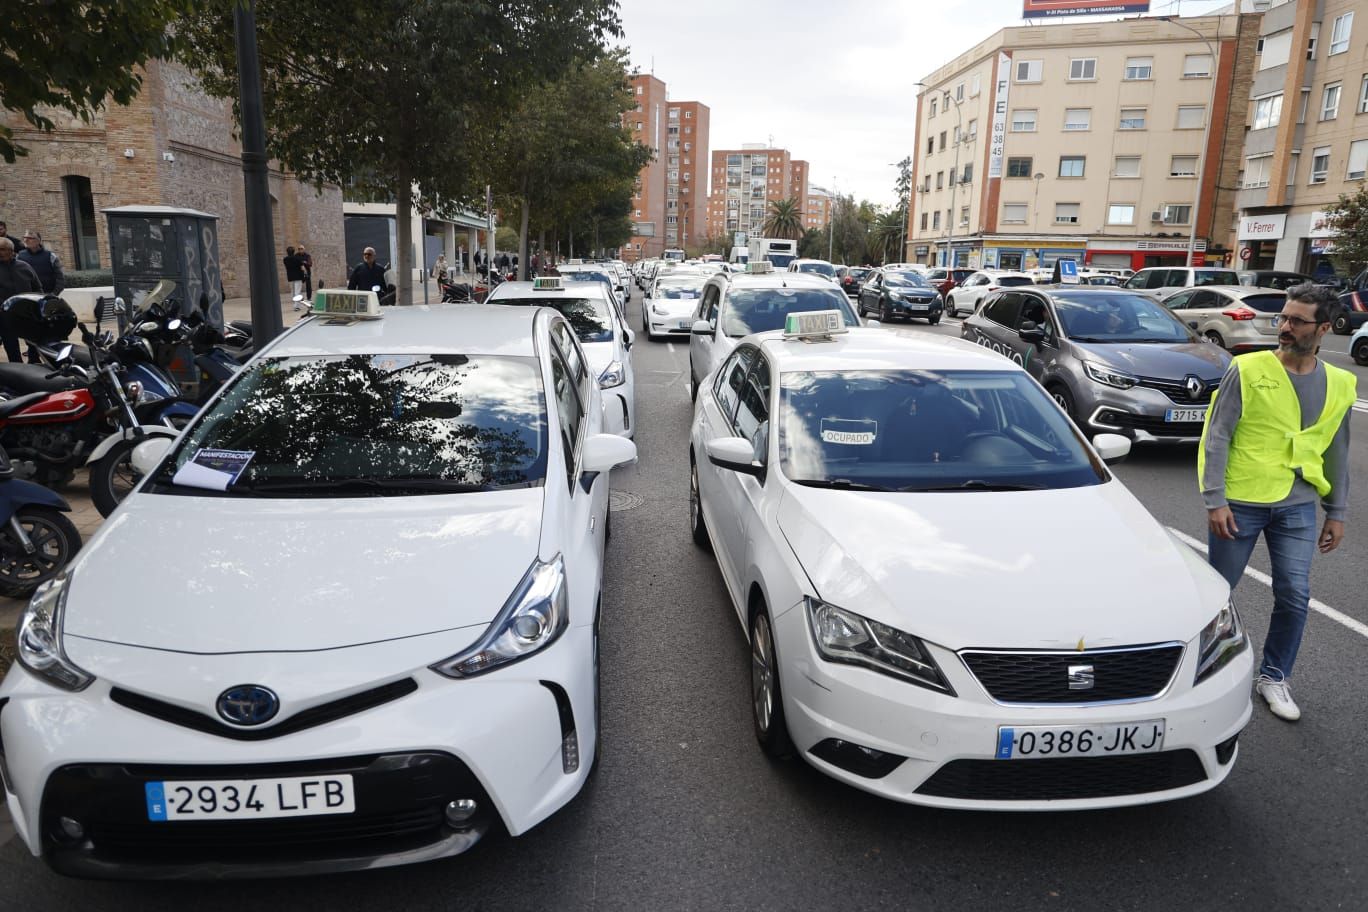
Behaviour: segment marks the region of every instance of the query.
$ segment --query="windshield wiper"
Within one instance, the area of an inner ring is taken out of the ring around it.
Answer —
[[[794,483],[804,486],[827,489],[886,492],[894,490],[885,486],[875,485],[843,479],[795,479]]]
[[[338,479],[297,479],[233,484],[230,488],[252,493],[277,493],[289,491],[368,491],[383,492],[416,490],[449,493],[463,493],[493,490],[495,486],[482,484],[473,484],[446,479],[426,477],[416,478],[395,477],[383,479],[357,477]]]
[[[960,483],[951,485],[923,487],[911,486],[900,488],[900,492],[946,492],[972,490],[979,491],[1013,491],[1040,490],[1044,486],[1037,484],[1031,484],[1000,482],[993,482],[982,479],[970,479]]]

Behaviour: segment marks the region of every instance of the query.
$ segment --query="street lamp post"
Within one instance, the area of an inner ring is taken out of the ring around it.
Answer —
[[[1213,47],[1207,37],[1193,27],[1171,16],[1159,16],[1159,20],[1175,25],[1188,31],[1197,36],[1207,48],[1211,64],[1211,71],[1209,75],[1212,85],[1209,102],[1204,119],[1203,137],[1201,147],[1197,157],[1196,174],[1196,186],[1192,208],[1186,259],[1186,266],[1190,268],[1193,264],[1202,192],[1204,161],[1208,149],[1216,95],[1217,69],[1218,59]]]

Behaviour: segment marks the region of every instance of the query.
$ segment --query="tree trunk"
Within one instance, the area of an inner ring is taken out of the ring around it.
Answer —
[[[567,233],[568,237],[567,242],[567,259],[574,259],[574,251],[573,228],[568,226],[567,227]]]
[[[413,303],[411,251],[412,242],[411,221],[412,199],[412,179],[409,168],[406,163],[401,163],[397,169],[396,182],[397,261],[395,266],[397,289],[396,304],[408,305]]]
[[[523,186],[523,194],[520,198],[521,208],[521,213],[519,233],[518,272],[518,281],[527,281],[529,262],[528,241],[530,217],[530,202],[526,194],[526,181],[524,177]]]
[[[547,249],[546,244],[546,232],[544,226],[539,233],[538,245],[536,253],[540,258]]]

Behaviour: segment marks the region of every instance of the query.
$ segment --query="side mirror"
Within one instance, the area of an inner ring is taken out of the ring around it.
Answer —
[[[127,307],[124,301],[121,297],[116,297],[113,306],[113,313],[117,315],[122,315],[127,313]]]
[[[1118,434],[1102,433],[1093,437],[1092,442],[1098,454],[1106,464],[1114,464],[1123,461],[1128,455],[1131,449],[1131,441],[1126,437]]]
[[[732,436],[712,439],[706,442],[705,449],[710,462],[719,467],[760,478],[764,476],[765,466],[754,459],[754,446],[744,438]]]
[[[169,450],[173,442],[172,437],[158,436],[143,441],[133,448],[130,459],[133,468],[140,476],[145,476],[153,472]]]
[[[714,332],[714,327],[709,321],[699,319],[691,326],[691,334],[702,336],[713,336]]]
[[[637,448],[633,442],[625,438],[610,434],[597,434],[590,437],[585,441],[582,455],[581,466],[583,472],[606,472],[619,465],[633,461],[637,458]]]
[[[634,332],[630,329],[624,328],[624,338],[625,348],[629,350],[634,343],[636,337]]]
[[[1045,338],[1045,333],[1034,321],[1023,321],[1018,334],[1023,341],[1032,344],[1039,344],[1044,342]]]

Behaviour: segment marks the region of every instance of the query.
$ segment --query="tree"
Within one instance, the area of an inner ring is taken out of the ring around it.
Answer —
[[[851,196],[838,196],[833,200],[832,211],[833,224],[829,227],[833,262],[856,264],[867,262],[872,258],[869,243],[870,227],[878,214],[876,208],[866,200],[857,205]]]
[[[256,0],[256,15],[269,153],[304,179],[348,186],[353,193],[396,200],[399,302],[412,301],[411,206],[434,210],[478,199],[484,182],[483,154],[496,121],[535,85],[556,77],[589,49],[620,33],[615,0],[375,0],[361,5],[352,0]],[[180,59],[198,72],[208,93],[238,102],[231,4],[218,2],[178,25]]]
[[[1333,260],[1347,277],[1352,278],[1368,266],[1368,189],[1361,185],[1358,191],[1352,196],[1341,194],[1336,203],[1326,209],[1330,227],[1335,231]]]
[[[102,0],[96,3],[59,0],[11,7],[5,28],[0,29],[0,58],[7,62],[0,80],[0,107],[19,114],[30,126],[48,133],[57,126],[45,108],[61,110],[88,123],[109,100],[121,106],[131,103],[141,89],[142,75],[136,70],[149,60],[169,55],[175,38],[167,27],[194,9],[195,0]],[[10,164],[28,151],[14,142],[12,127],[0,123],[0,155]]]
[[[903,259],[902,252],[904,245],[904,213],[900,207],[881,214],[875,220],[870,231],[870,249],[884,262],[895,262]]]
[[[772,201],[769,205],[769,212],[763,225],[765,237],[777,239],[799,239],[803,233],[802,218],[799,202],[795,197],[789,199]]]
[[[798,255],[801,258],[825,259],[828,253],[828,229],[809,228],[804,232],[803,237],[799,240]]]

